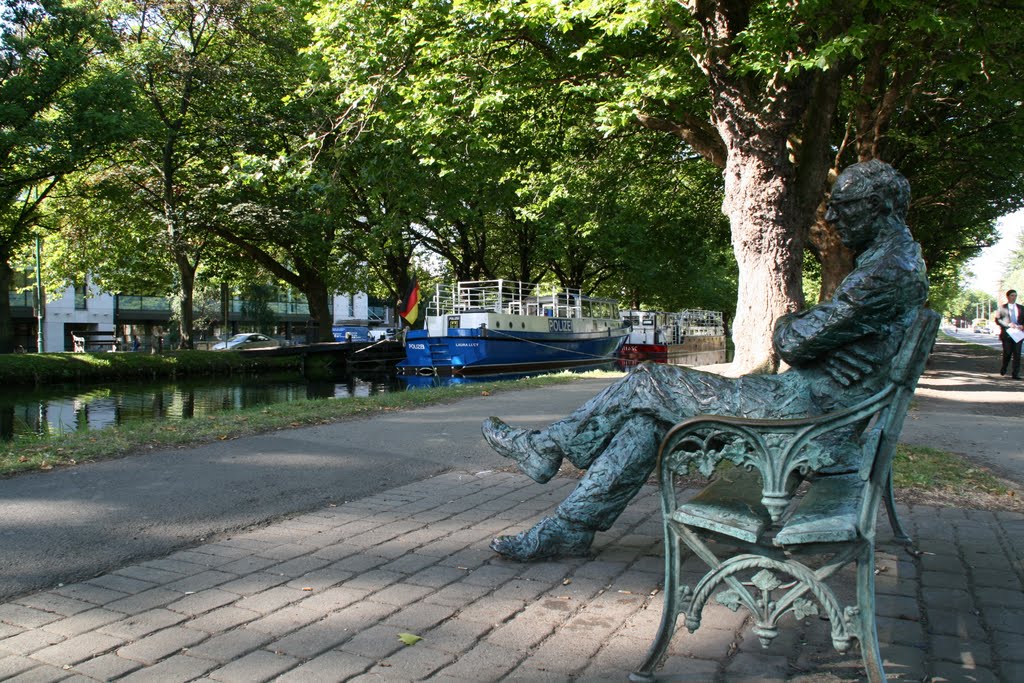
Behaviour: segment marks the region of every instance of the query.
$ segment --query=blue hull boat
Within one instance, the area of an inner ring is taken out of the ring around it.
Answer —
[[[398,364],[398,372],[403,375],[446,376],[490,375],[555,370],[598,364],[615,358],[629,331],[628,325],[620,321],[615,301],[585,296],[577,290],[543,291],[538,285],[506,280],[460,282],[453,286],[438,286],[428,306],[425,329],[408,331],[405,341],[406,359]]]

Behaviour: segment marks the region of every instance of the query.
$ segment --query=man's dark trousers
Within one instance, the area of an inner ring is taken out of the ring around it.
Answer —
[[[1009,366],[1012,358],[1012,377],[1020,379],[1022,345],[1024,341],[1014,342],[1004,329],[1000,334],[1003,350],[1001,369],[999,374],[1005,374]]]

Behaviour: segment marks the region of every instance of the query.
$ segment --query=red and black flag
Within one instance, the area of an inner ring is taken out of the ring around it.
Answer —
[[[407,322],[411,328],[418,318],[419,300],[419,287],[417,278],[414,276],[403,298],[399,301],[398,312],[399,316]]]

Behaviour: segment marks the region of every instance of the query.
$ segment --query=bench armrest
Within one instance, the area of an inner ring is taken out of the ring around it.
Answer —
[[[896,385],[889,386],[851,408],[819,416],[797,419],[757,419],[707,415],[698,416],[682,421],[669,430],[661,444],[658,457],[658,471],[664,509],[667,514],[676,509],[673,476],[687,473],[692,465],[708,477],[723,459],[748,470],[756,469],[760,473],[763,484],[761,503],[767,508],[773,522],[779,522],[791,499],[793,487],[787,485],[792,475],[804,476],[835,464],[835,454],[822,437],[848,427],[853,439],[863,426],[890,406],[897,389]],[[871,457],[861,459],[860,475],[865,480],[870,473]]]

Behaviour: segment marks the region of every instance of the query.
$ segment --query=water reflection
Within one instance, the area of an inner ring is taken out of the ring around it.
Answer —
[[[95,430],[137,419],[186,419],[245,408],[301,399],[320,399],[362,397],[403,388],[391,375],[348,376],[329,381],[298,378],[275,381],[241,379],[173,382],[154,384],[120,384],[94,388],[65,386],[0,394],[0,438],[9,439],[18,434],[40,434]]]

